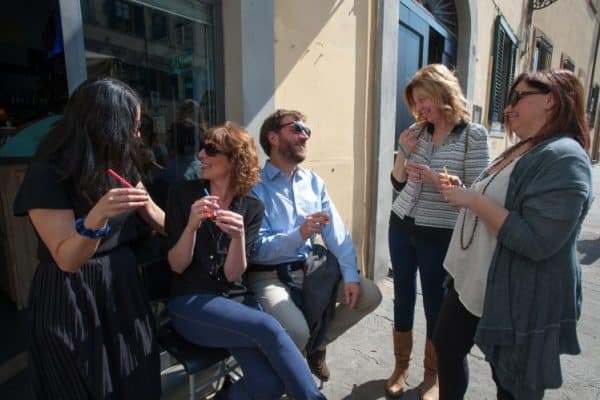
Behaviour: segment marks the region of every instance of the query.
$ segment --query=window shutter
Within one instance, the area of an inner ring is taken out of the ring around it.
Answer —
[[[489,119],[490,123],[497,122],[503,123],[503,113],[505,104],[509,89],[514,79],[514,73],[516,65],[518,41],[500,14],[496,19],[495,31],[494,50],[493,74],[491,78],[492,85],[490,90],[491,94],[489,106]]]
[[[517,46],[511,46],[510,51],[510,60],[508,64],[507,75],[507,84],[504,91],[503,95],[502,106],[506,105],[506,97],[508,96],[508,92],[513,83],[515,75],[516,62],[517,54]]]
[[[498,16],[496,20],[494,50],[494,58],[492,80],[491,95],[489,113],[489,118],[491,122],[500,121],[500,113],[502,98],[503,78],[504,74],[502,72],[504,64],[504,49],[506,42],[506,37],[500,23],[500,16]]]

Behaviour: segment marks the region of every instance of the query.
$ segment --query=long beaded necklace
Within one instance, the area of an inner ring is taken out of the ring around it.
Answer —
[[[215,222],[210,218],[205,220],[207,230],[212,241],[213,246],[210,249],[209,259],[211,264],[209,270],[209,276],[215,279],[219,279],[221,276],[220,271],[224,265],[224,260],[228,250],[229,240],[227,240],[222,244],[224,236],[227,237],[221,229],[219,229]]]
[[[479,216],[475,215],[473,227],[470,237],[467,243],[465,245],[464,231],[466,219],[466,215],[468,211],[468,208],[464,211],[461,225],[460,236],[460,244],[462,250],[467,250],[471,245],[473,243],[479,220]],[[524,152],[514,157],[505,165],[493,173],[488,181],[484,186],[481,193],[483,195],[485,195],[486,191],[491,184],[496,178],[502,170],[513,163],[517,158],[524,154],[530,149],[526,149]],[[497,165],[504,160],[505,160],[516,152],[520,148],[531,139],[525,139],[512,149],[494,164],[492,165]],[[483,176],[488,174],[482,174]]]

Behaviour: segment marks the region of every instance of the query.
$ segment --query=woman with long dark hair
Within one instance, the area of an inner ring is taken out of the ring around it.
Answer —
[[[158,353],[153,330],[153,318],[137,274],[136,260],[130,245],[136,238],[137,215],[158,231],[163,229],[164,214],[149,197],[141,183],[135,152],[135,140],[139,135],[140,99],[129,86],[115,79],[107,78],[85,82],[76,89],[70,98],[62,118],[40,144],[14,203],[15,215],[28,215],[39,239],[38,253],[39,263],[30,288],[31,340],[30,352],[34,391],[38,399],[122,399],[137,398],[156,399],[160,398],[160,374]],[[117,172],[121,179],[115,178],[106,172],[110,169]]]
[[[169,195],[165,224],[169,239],[168,261],[175,275],[169,309],[175,329],[189,341],[203,346],[226,348],[239,363],[244,375],[242,379],[220,391],[216,399],[279,399],[286,390],[296,400],[325,399],[319,392],[303,357],[285,330],[275,318],[261,310],[255,298],[246,291],[241,278],[254,249],[254,243],[262,222],[264,207],[260,200],[247,194],[259,179],[258,157],[252,136],[244,129],[231,122],[207,130],[199,154],[202,179],[183,182],[172,190]]]
[[[561,387],[562,381],[559,354],[579,354],[576,325],[581,313],[581,271],[576,250],[577,237],[592,200],[591,166],[586,151],[589,145],[589,135],[585,117],[583,88],[577,77],[566,69],[520,74],[514,81],[504,113],[507,133],[518,137],[520,141],[508,149],[481,174],[470,188],[461,187],[458,177],[449,178],[456,185],[442,184],[442,192],[448,202],[461,208],[444,265],[452,279],[440,313],[434,338],[438,354],[440,399],[462,399],[467,389],[468,373],[466,357],[473,344],[478,344],[492,368],[492,376],[497,386],[498,399],[542,399],[545,389]]]

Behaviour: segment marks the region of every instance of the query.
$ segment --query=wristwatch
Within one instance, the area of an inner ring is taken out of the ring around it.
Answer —
[[[107,223],[104,227],[97,230],[93,230],[86,228],[84,224],[85,216],[76,219],[75,224],[75,228],[78,234],[87,237],[95,239],[105,237],[110,231],[110,227]]]

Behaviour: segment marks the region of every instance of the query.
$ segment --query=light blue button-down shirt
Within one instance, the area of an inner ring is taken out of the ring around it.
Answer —
[[[303,241],[299,228],[309,214],[322,211],[330,216],[330,223],[323,228],[321,234],[325,245],[338,259],[344,282],[359,282],[356,252],[351,238],[346,227],[327,193],[324,181],[312,171],[298,167],[291,178],[268,161],[261,173],[261,182],[252,189],[252,193],[264,202],[265,213],[256,244],[256,250],[252,262],[259,264],[270,265],[305,260],[314,243],[314,235]]]

